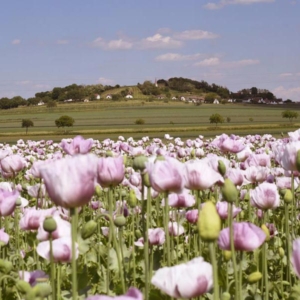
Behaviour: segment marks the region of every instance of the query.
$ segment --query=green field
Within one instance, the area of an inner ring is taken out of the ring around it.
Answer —
[[[139,100],[117,101],[99,101],[84,103],[73,103],[61,104],[57,107],[50,109],[43,106],[23,107],[7,110],[1,110],[0,119],[0,142],[14,142],[20,138],[33,140],[50,139],[58,141],[65,137],[72,137],[77,134],[98,139],[111,138],[116,138],[120,135],[127,137],[131,136],[137,138],[145,135],[162,138],[166,132],[174,136],[179,136],[183,138],[194,138],[200,134],[206,137],[211,137],[224,132],[228,134],[233,133],[241,135],[270,133],[276,136],[298,128],[300,124],[296,123],[291,124],[288,120],[281,117],[281,112],[286,109],[295,110],[300,110],[300,105],[287,106],[239,104],[216,105],[208,104],[197,106],[180,102],[170,101],[166,104],[163,100],[151,102]],[[62,115],[68,115],[76,119],[73,128],[68,128],[66,133],[61,129],[56,128],[54,121]],[[214,113],[219,113],[225,118],[231,118],[230,123],[226,122],[215,128],[215,125],[209,123],[209,116]],[[25,135],[25,129],[21,127],[21,121],[26,118],[34,121],[34,127],[29,128],[28,135]],[[145,125],[136,125],[135,121],[139,118],[145,119]],[[253,121],[249,121],[251,117]]]

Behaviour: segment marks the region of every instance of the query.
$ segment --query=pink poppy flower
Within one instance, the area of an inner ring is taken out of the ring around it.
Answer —
[[[192,224],[196,224],[198,220],[198,209],[192,209],[194,210],[190,210],[186,212],[185,216],[188,222]]]
[[[8,234],[4,232],[4,228],[3,228],[1,229],[0,230],[0,245],[2,244],[7,245],[9,241],[9,237],[10,238]]]
[[[97,168],[98,166],[97,175],[97,180],[99,184],[103,187],[109,187],[116,186],[122,182],[124,178],[125,174],[125,168],[122,155],[118,157],[112,157],[102,158],[98,159]]]
[[[53,240],[52,244],[53,246],[53,257],[55,262],[71,262],[72,258],[72,244],[71,237],[64,237],[57,239]],[[40,243],[39,243],[36,249],[38,255],[42,257],[47,260],[50,260],[50,243],[49,241],[45,241]],[[78,244],[76,243],[76,247],[75,254],[77,260],[79,253],[78,248]]]
[[[299,238],[293,241],[293,250],[291,260],[294,271],[298,277],[299,279],[300,277],[300,238]]]
[[[40,168],[40,172],[45,184],[48,193],[52,201],[57,205],[66,208],[72,208],[82,206],[88,203],[91,199],[94,193],[95,189],[97,170],[97,157],[93,154],[87,154],[85,155],[78,155],[53,161],[51,164],[42,165]]]
[[[189,262],[173,266],[174,267],[165,267],[158,270],[156,272],[152,278],[151,283],[156,287],[168,295],[172,297],[179,298],[193,298],[202,295],[211,290],[213,283],[213,272],[211,264],[204,261],[202,257],[197,257],[190,261]]]
[[[157,228],[153,229],[149,229],[148,232],[148,236],[149,244],[152,245],[160,245],[164,244],[165,240],[165,233],[163,229],[161,228]]]
[[[7,178],[12,177],[13,177],[25,167],[25,162],[24,158],[19,155],[15,154],[3,158],[0,162],[0,165],[2,172],[3,177]]]
[[[228,217],[228,202],[224,201],[220,201],[216,203],[216,208],[219,215],[221,219],[226,220]],[[241,208],[237,208],[234,204],[232,208],[233,215],[233,218],[235,218],[242,209]]]
[[[12,214],[16,206],[16,200],[17,200],[19,196],[19,192],[17,190],[11,191],[5,190],[1,188],[0,189],[0,217],[3,216],[8,216]]]
[[[185,231],[183,226],[176,222],[169,222],[168,224],[169,234],[172,236],[177,236],[182,235]]]
[[[70,155],[83,154],[87,154],[91,149],[93,145],[93,141],[94,142],[92,138],[86,139],[85,139],[81,136],[76,136],[70,143],[65,139],[64,138],[61,142],[61,146],[64,151],[68,154]]]
[[[196,201],[194,196],[190,194],[189,193],[188,191],[184,191],[183,193],[178,194],[174,193],[170,193],[168,196],[168,202],[169,206],[178,208],[183,207],[190,207],[194,205]]]
[[[125,295],[117,296],[113,297],[104,295],[98,295],[90,296],[85,300],[109,300],[113,299],[120,300],[143,300],[143,294],[137,289],[133,287],[130,287]]]
[[[146,164],[146,169],[149,175],[150,183],[153,189],[159,192],[165,192],[167,191],[177,193],[181,192],[183,188],[184,184],[184,179],[182,174],[183,170],[183,164],[176,159],[169,157],[165,157],[165,160],[159,160],[154,163],[149,160]]]
[[[265,182],[260,184],[255,188],[256,189],[250,191],[250,193],[251,205],[264,210],[269,209],[273,209],[279,206],[280,204],[280,196],[277,189],[276,185],[271,183]]]
[[[233,224],[234,242],[234,246],[236,250],[245,251],[252,251],[256,249],[262,245],[266,238],[266,235],[262,229],[251,223],[245,222],[242,222]],[[223,250],[230,250],[230,235],[229,226],[221,231],[218,239],[218,243],[219,247]]]
[[[283,146],[283,151],[279,157],[280,163],[285,170],[293,171],[297,171],[296,162],[296,157],[297,153],[300,149],[300,141],[293,141],[289,143],[288,143]]]
[[[224,182],[224,180],[220,173],[216,171],[211,167],[208,164],[206,160],[191,160],[185,163],[184,175],[185,177],[185,187],[192,190],[204,190],[213,186],[215,183],[220,182]]]
[[[19,271],[19,278],[27,282],[33,287],[38,283],[37,279],[48,279],[49,277],[44,271],[38,270],[36,270],[31,272],[25,271]]]

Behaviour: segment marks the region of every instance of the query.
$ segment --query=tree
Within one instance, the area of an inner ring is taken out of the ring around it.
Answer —
[[[46,105],[48,109],[49,108],[57,107],[57,102],[52,100],[48,102],[47,103]]]
[[[59,119],[55,120],[55,124],[58,128],[63,127],[63,128],[66,127],[72,127],[75,121],[72,117],[65,115],[63,117],[62,115]]]
[[[34,125],[33,121],[29,119],[23,119],[22,122],[22,128],[26,128],[26,134],[27,136],[28,129],[29,127],[33,127]]]
[[[218,94],[214,93],[209,93],[205,95],[205,102],[208,103],[214,103],[212,102],[216,99],[220,99],[219,98]]]
[[[210,121],[210,123],[215,123],[217,127],[218,122],[219,123],[223,123],[224,122],[224,118],[219,114],[217,113],[212,115],[211,115],[209,119]]]
[[[289,119],[289,120],[291,123],[293,119],[297,119],[298,117],[298,113],[293,111],[287,110],[282,112],[282,117],[285,118]]]

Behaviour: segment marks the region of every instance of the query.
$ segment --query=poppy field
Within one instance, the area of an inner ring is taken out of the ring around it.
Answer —
[[[78,136],[55,142],[51,140],[30,141],[18,140],[16,144],[0,144],[0,300],[13,299],[35,300],[42,299],[132,300],[153,299],[207,299],[218,300],[243,299],[252,300],[300,299],[300,231],[299,220],[300,133],[300,129],[289,133],[287,138],[276,138],[269,134],[240,136],[223,134],[208,139],[200,135],[196,138],[184,140],[166,134],[163,139],[145,136],[140,139],[126,138],[120,136],[116,139],[94,140]]]

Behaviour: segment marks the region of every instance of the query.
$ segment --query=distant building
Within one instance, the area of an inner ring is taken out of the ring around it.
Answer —
[[[172,99],[173,100],[177,100],[177,97],[173,96]]]
[[[106,99],[112,99],[112,95],[110,94],[109,93],[106,97]]]
[[[132,99],[134,97],[130,94],[129,94],[124,97],[127,99]]]
[[[89,99],[84,99],[83,103],[84,102],[87,102],[85,103],[89,102]]]
[[[64,102],[73,102],[73,100],[71,99],[66,99],[68,100],[64,100]]]
[[[213,104],[219,104],[219,100],[215,99],[213,102]]]
[[[41,106],[45,104],[43,101],[41,101],[36,105]]]
[[[95,99],[98,100],[102,97],[98,94],[95,94]]]
[[[181,96],[180,99],[181,101],[185,101],[186,100],[185,97]]]

